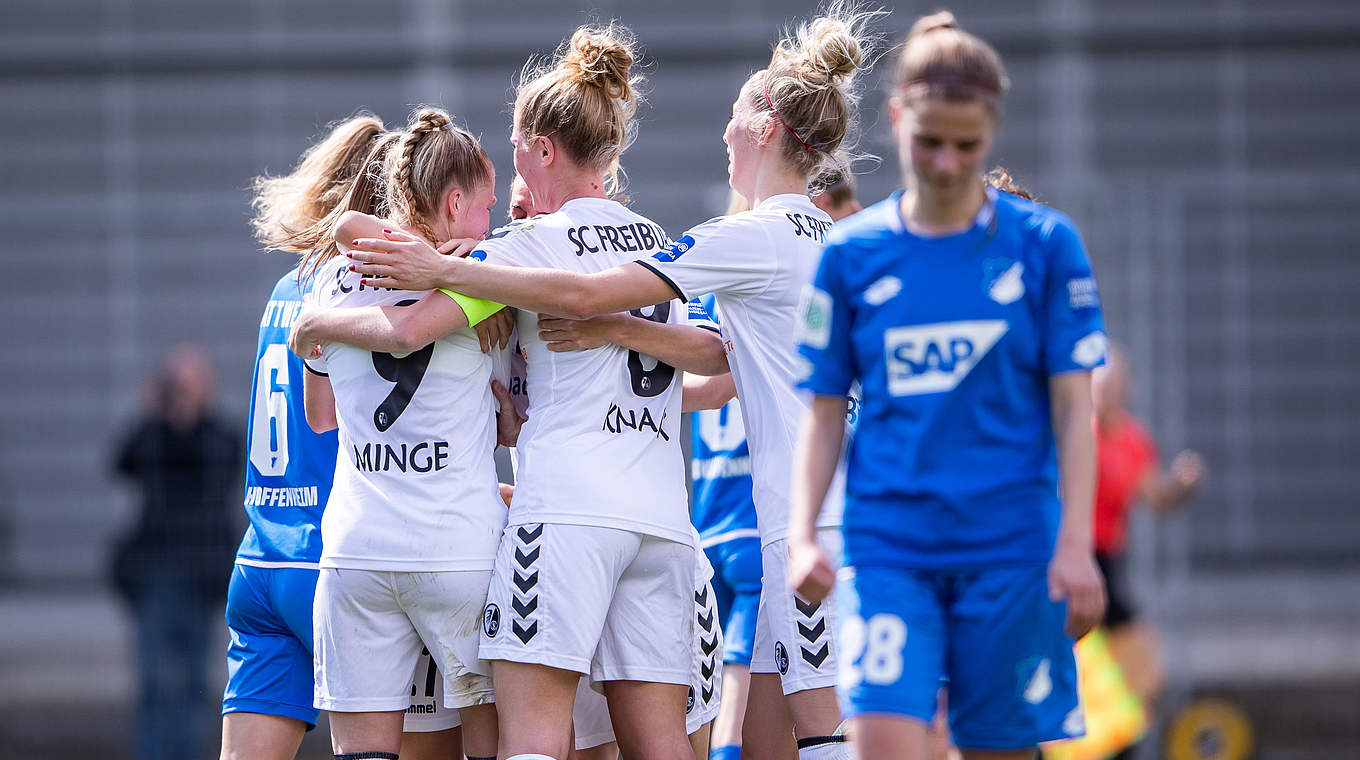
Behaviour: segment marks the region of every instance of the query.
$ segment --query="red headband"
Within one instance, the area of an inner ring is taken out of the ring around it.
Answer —
[[[900,89],[904,90],[921,86],[928,87],[937,86],[954,87],[979,90],[992,97],[997,97],[1001,95],[1000,89],[984,81],[969,77],[958,77],[942,76],[913,79],[904,83]]]
[[[775,118],[791,137],[804,149],[810,152],[814,151],[814,148],[805,142],[786,124],[773,104],[769,91],[768,72],[763,81],[763,91],[766,102]]]

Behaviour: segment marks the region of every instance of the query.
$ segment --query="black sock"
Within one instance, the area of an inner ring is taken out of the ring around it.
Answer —
[[[366,751],[368,752],[342,753],[333,754],[333,760],[399,760],[399,755],[395,753],[376,751]]]

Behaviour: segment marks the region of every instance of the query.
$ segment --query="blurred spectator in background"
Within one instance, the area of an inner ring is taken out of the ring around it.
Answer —
[[[812,197],[813,204],[823,210],[836,222],[861,210],[862,206],[855,197],[855,182],[852,176],[838,171],[821,179],[824,188],[823,192]]]
[[[203,755],[207,731],[207,651],[223,601],[236,547],[230,518],[239,492],[242,445],[235,425],[227,426],[213,413],[214,385],[210,361],[201,347],[185,345],[172,349],[161,372],[150,382],[143,414],[115,450],[115,471],[141,487],[143,507],[134,527],[115,549],[112,580],[133,613],[139,669],[138,752],[142,760],[183,760]]]
[[[1123,573],[1128,515],[1132,506],[1143,500],[1158,514],[1169,513],[1186,501],[1194,492],[1205,475],[1205,463],[1195,451],[1184,450],[1173,459],[1168,473],[1159,468],[1157,446],[1143,425],[1127,411],[1130,377],[1126,351],[1120,345],[1112,345],[1106,366],[1095,371],[1092,384],[1097,421],[1097,488],[1094,521],[1096,559],[1107,579],[1108,604],[1104,624],[1109,634],[1110,648],[1130,687],[1147,706],[1158,694],[1162,685],[1162,666],[1154,628],[1140,619],[1129,597]]]

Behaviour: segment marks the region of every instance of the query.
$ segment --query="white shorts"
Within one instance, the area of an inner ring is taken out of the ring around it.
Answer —
[[[490,574],[484,571],[405,572],[321,568],[314,603],[314,641],[315,707],[336,712],[406,711],[412,704],[412,676],[423,649],[428,648],[443,679],[443,706],[457,708],[493,702],[489,665],[477,658],[477,631]]]
[[[686,707],[686,733],[692,734],[714,719],[719,711],[722,690],[723,642],[721,627],[717,618],[716,598],[710,583],[705,579],[694,592],[694,612],[690,627],[693,655],[690,686]],[[585,750],[615,741],[615,736],[605,697],[591,687],[589,678],[582,678],[579,683],[573,713],[576,750]]]
[[[693,607],[694,548],[686,544],[619,529],[554,523],[510,525],[504,532],[496,560],[483,620],[480,656],[485,659],[545,665],[590,675],[592,681],[631,680],[662,683],[689,684],[691,667],[689,621]]]
[[[784,694],[836,685],[837,646],[835,641],[834,594],[818,604],[809,604],[789,587],[787,575],[788,548],[786,539],[780,539],[762,548],[762,585],[750,669],[750,673],[779,673]],[[833,566],[839,567],[843,555],[840,528],[818,528],[817,541],[828,554]]]
[[[445,707],[443,703],[444,686],[435,661],[430,655],[427,649],[423,649],[412,678],[410,704],[404,716],[403,731],[413,733],[425,733],[443,731],[461,726],[461,716],[458,710]]]

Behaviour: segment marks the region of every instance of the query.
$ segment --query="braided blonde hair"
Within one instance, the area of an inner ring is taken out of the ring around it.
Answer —
[[[436,215],[445,190],[452,186],[470,190],[491,180],[490,160],[478,140],[465,130],[454,125],[449,115],[440,108],[426,107],[418,110],[387,157],[384,194],[388,211],[395,223],[413,228],[431,244],[439,244],[431,224]]]

